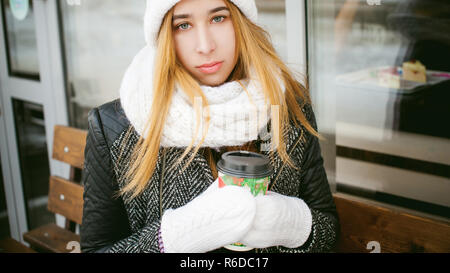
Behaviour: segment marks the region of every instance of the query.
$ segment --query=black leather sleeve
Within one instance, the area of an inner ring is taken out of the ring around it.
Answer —
[[[157,234],[160,224],[156,222],[132,234],[130,230],[127,214],[122,199],[115,197],[118,189],[117,183],[113,168],[108,146],[105,135],[118,130],[118,123],[111,114],[110,108],[100,109],[96,108],[90,111],[88,117],[88,132],[85,150],[85,159],[82,177],[82,182],[84,186],[84,201],[82,225],[80,230],[81,240],[81,248],[82,252],[155,252],[159,251],[157,240]],[[108,122],[102,123],[102,119],[109,119]]]
[[[117,189],[115,179],[100,117],[98,109],[96,108],[89,112],[88,119],[88,133],[86,141],[84,166],[82,176],[82,181],[84,188],[84,201],[82,225],[80,230],[81,240],[81,248],[82,252],[103,252],[110,245],[119,238],[123,237],[124,233],[129,232],[127,224],[127,216],[121,200],[113,197]]]

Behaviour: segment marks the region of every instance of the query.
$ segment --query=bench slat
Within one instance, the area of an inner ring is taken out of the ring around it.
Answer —
[[[74,167],[82,169],[84,161],[84,151],[86,143],[87,131],[65,126],[57,125],[54,128],[53,153],[52,158],[67,163]]]
[[[26,233],[24,233],[23,237],[26,242],[30,243],[31,246],[40,252],[63,253],[67,253],[72,251],[72,249],[67,249],[69,242],[80,242],[80,236],[62,228],[52,223],[35,229]]]
[[[341,230],[339,243],[337,249],[338,252],[358,252],[366,253],[370,252],[373,248],[367,249],[368,242],[374,241],[379,243],[381,252],[407,253],[428,252],[450,252],[450,224],[395,211],[393,210],[340,197],[335,195],[334,198],[341,225]]]
[[[26,246],[12,238],[7,238],[0,241],[0,253],[37,253],[34,250]]]
[[[81,225],[82,221],[83,205],[83,186],[61,178],[55,176],[51,176],[50,181],[48,199],[48,210],[54,213],[62,215],[68,219],[77,223]]]

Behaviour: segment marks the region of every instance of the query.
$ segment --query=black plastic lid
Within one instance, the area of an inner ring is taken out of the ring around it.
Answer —
[[[218,170],[225,174],[236,177],[251,178],[255,178],[268,177],[273,173],[273,169],[267,156],[258,153],[247,151],[230,151],[222,154],[221,158],[217,164]]]

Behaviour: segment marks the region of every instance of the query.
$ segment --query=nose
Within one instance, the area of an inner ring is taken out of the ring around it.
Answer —
[[[203,54],[207,55],[214,51],[216,47],[216,46],[213,35],[207,26],[201,26],[197,28],[197,40],[198,42],[197,47],[197,51],[199,54]]]

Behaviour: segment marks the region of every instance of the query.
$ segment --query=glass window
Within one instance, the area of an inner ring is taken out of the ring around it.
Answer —
[[[83,1],[82,5],[74,5],[69,1],[63,1],[59,2],[63,28],[69,111],[71,125],[80,128],[87,128],[87,114],[90,109],[112,100],[118,98],[120,85],[124,72],[136,54],[145,44],[143,33],[143,19],[146,1],[135,0],[128,1],[125,6],[122,0],[97,0],[95,1]],[[277,50],[282,58],[286,58],[285,9],[285,0],[257,0],[257,4],[260,11],[259,16],[259,23],[268,29]]]
[[[33,1],[25,0],[18,0],[12,1],[6,0],[2,0],[2,7],[4,22],[3,22],[5,30],[4,29],[5,36],[9,74],[15,76],[39,80],[39,65],[36,34],[35,23],[35,18],[33,10]]]
[[[60,12],[62,19],[66,66],[69,114],[71,125],[80,128],[87,128],[87,114],[90,109],[119,97],[120,84],[124,73],[134,56],[145,44],[143,33],[143,18],[145,7],[145,1],[126,1],[125,5],[123,0],[97,0],[95,1],[83,1],[82,5],[72,5],[67,1],[59,1]]]
[[[277,52],[284,61],[287,61],[287,48],[286,25],[285,0],[256,0],[258,11],[258,22],[262,27],[268,31],[271,37],[272,42]]]
[[[318,109],[319,123],[337,144],[335,149],[337,190],[356,194],[434,214],[450,216],[450,156],[450,128],[447,120],[450,115],[450,63],[442,60],[450,60],[450,2],[443,0],[368,1],[363,0],[314,1],[308,0],[308,51],[311,88]]]
[[[30,230],[46,224],[55,222],[55,215],[47,210],[50,171],[49,170],[49,161],[47,149],[44,114],[42,105],[32,103],[20,100],[13,99],[14,114],[19,156],[23,190],[29,231]]]

